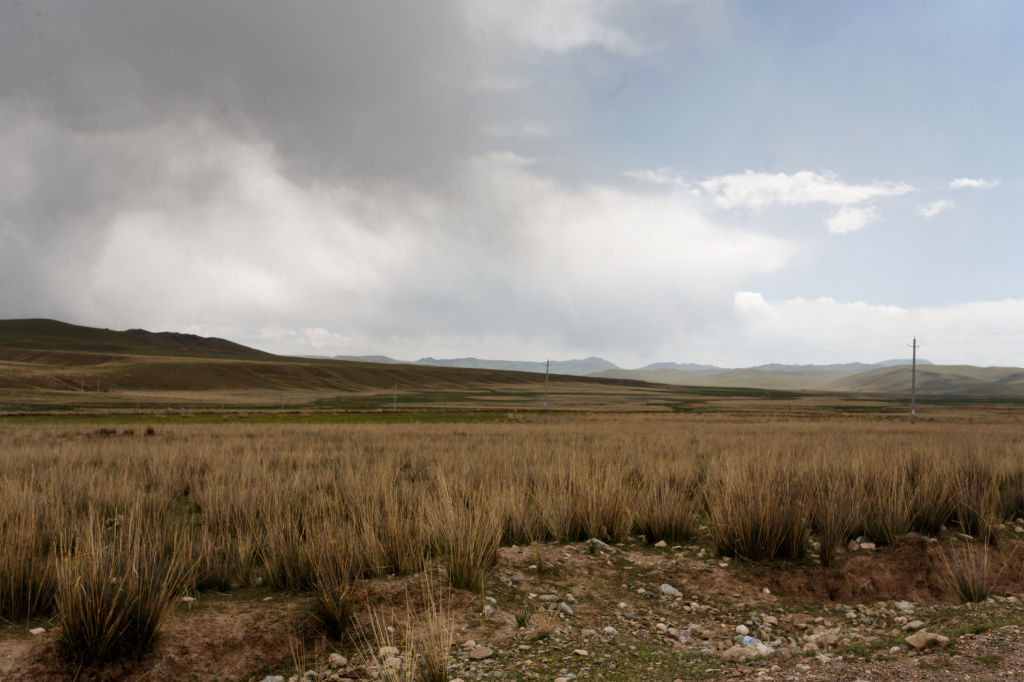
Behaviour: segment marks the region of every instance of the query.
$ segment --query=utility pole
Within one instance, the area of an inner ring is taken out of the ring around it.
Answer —
[[[548,408],[548,389],[550,366],[550,362],[549,358],[546,362],[545,382],[544,389],[544,410],[546,411]]]
[[[911,412],[910,421],[913,425],[916,421],[916,351],[917,347],[916,338],[914,336],[912,344],[912,389]]]

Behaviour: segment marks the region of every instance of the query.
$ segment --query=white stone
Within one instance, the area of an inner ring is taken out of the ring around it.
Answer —
[[[736,626],[735,630],[737,634],[742,635],[749,635],[749,629],[745,624],[741,624]]]
[[[332,653],[329,657],[329,665],[333,668],[342,668],[348,664],[348,659],[344,656],[340,654],[336,653]]]
[[[41,627],[37,627],[30,630],[29,629],[30,634],[36,636],[44,634],[46,631],[46,629]]]
[[[572,652],[576,655],[583,657],[589,656],[589,652],[585,649],[577,649]]]
[[[381,646],[378,651],[378,658],[385,659],[399,655],[400,652],[398,648],[393,646]]]
[[[616,636],[619,634],[616,628],[610,626],[606,626],[602,629],[602,633],[609,636]]]
[[[668,596],[673,597],[681,595],[680,591],[674,587],[666,583],[664,583],[659,587],[659,591],[663,594]]]
[[[469,653],[469,658],[476,660],[482,660],[491,657],[493,654],[493,650],[488,647],[481,646],[474,649]]]
[[[654,544],[654,547],[661,548],[667,547],[667,543],[663,540],[661,540]]]

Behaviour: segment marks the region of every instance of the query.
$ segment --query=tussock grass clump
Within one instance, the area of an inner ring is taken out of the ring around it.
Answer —
[[[86,522],[80,535],[72,542],[70,538],[63,543],[61,558],[58,564],[56,602],[60,625],[59,648],[66,657],[80,664],[88,664],[128,655],[138,655],[149,650],[157,637],[160,626],[187,583],[189,567],[180,548],[183,543],[182,535],[130,515],[120,528],[109,529],[93,519]],[[168,537],[175,539],[169,546],[166,541]]]
[[[984,601],[990,597],[993,591],[995,579],[989,560],[989,547],[985,543],[980,548],[972,543],[952,547],[950,552],[944,556],[948,581],[957,595],[961,603],[971,603]]]
[[[684,542],[693,537],[697,524],[697,499],[696,486],[692,475],[688,472],[676,472],[666,467],[661,470],[648,470],[637,472],[631,497],[635,502],[635,529],[652,544],[662,540],[668,543]]]
[[[858,518],[861,513],[858,485],[854,472],[836,463],[821,464],[822,470],[816,475],[812,474],[812,481],[804,485],[810,489],[811,501],[811,520],[813,529],[819,534],[821,546],[820,559],[822,566],[833,566],[839,551],[851,536]]]
[[[857,531],[874,540],[886,544],[892,544],[898,537],[906,534],[913,528],[914,514],[914,495],[905,462],[896,459],[886,468],[877,463],[861,462],[865,469],[863,476],[864,482],[862,516]]]
[[[0,620],[15,621],[48,615],[52,612],[56,581],[55,568],[55,521],[31,488],[17,488],[13,483],[0,489]]]
[[[987,545],[996,543],[998,539],[997,530],[1001,521],[1000,488],[998,479],[992,470],[972,458],[957,462],[952,476],[955,498],[954,507],[956,519],[963,532],[973,536]]]
[[[484,494],[477,490],[453,491],[445,479],[439,478],[437,485],[438,493],[436,502],[428,511],[437,535],[435,543],[438,554],[444,557],[451,587],[479,592],[483,590],[485,574],[497,562],[497,552],[501,536],[501,517],[498,510],[489,504]]]
[[[355,610],[355,591],[354,578],[356,571],[353,554],[349,548],[350,540],[347,534],[338,531],[331,533],[324,532],[320,537],[315,537],[308,547],[311,555],[310,560],[314,568],[313,584],[315,595],[313,615],[321,631],[334,641],[342,641],[347,635],[352,624]]]
[[[448,667],[455,635],[455,626],[454,617],[450,607],[450,593],[436,594],[428,577],[424,578],[425,610],[418,627],[408,624],[412,645],[413,654],[420,677],[423,682],[447,682],[450,678]]]
[[[809,516],[795,472],[776,457],[768,456],[726,457],[710,474],[705,495],[709,530],[719,554],[750,560],[793,559],[803,557],[809,532]]]

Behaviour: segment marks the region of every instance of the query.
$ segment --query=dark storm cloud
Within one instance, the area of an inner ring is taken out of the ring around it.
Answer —
[[[236,1],[194,3],[171,1],[42,2],[6,4],[0,11],[0,77],[5,107],[84,133],[122,132],[201,115],[217,125],[269,141],[294,173],[424,176],[465,153],[474,140],[475,105],[470,89],[476,67],[467,56],[465,30],[452,6],[446,3],[408,3],[385,0],[365,3]]]

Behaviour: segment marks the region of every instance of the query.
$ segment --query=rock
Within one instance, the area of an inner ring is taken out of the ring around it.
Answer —
[[[659,586],[659,591],[663,594],[667,596],[674,597],[679,596],[682,594],[678,589],[666,583]]]
[[[190,596],[185,596],[181,598],[184,603],[191,604],[197,601],[198,600],[194,597]]]
[[[379,648],[378,653],[378,659],[386,659],[391,657],[398,656],[400,652],[398,648],[393,646],[384,646]]]
[[[509,580],[514,584],[518,584],[524,580],[524,576],[520,574],[513,574],[509,576]]]
[[[328,660],[330,666],[333,668],[340,668],[345,667],[348,663],[348,659],[344,656],[340,654],[336,653],[331,653]]]
[[[850,540],[847,544],[847,550],[852,551],[858,551],[860,548],[860,544],[855,540]]]
[[[872,542],[863,542],[858,545],[861,550],[866,550],[870,551],[876,549],[876,544]]]
[[[754,650],[748,647],[740,645],[734,645],[726,650],[722,656],[723,663],[744,662],[753,658],[756,654]]]
[[[749,635],[749,629],[745,624],[741,624],[736,626],[735,630],[738,635],[744,636]]]
[[[483,616],[488,617],[493,616],[495,612],[495,607],[490,604],[485,604],[483,611]]]
[[[595,637],[598,635],[597,631],[592,629],[582,629],[580,635],[585,639]]]
[[[923,628],[925,624],[923,621],[915,619],[906,624],[902,628],[904,632],[909,632],[919,630]]]
[[[893,646],[889,648],[889,653],[891,654],[895,654],[900,652],[902,647],[898,646]]]
[[[473,649],[477,647],[477,643],[472,639],[468,639],[470,640],[466,640],[463,644],[463,648],[468,649]]]
[[[558,594],[543,594],[538,597],[538,600],[544,602],[554,602],[559,600]]]
[[[583,657],[589,656],[589,652],[585,649],[577,649],[573,651],[575,655]]]
[[[492,656],[494,652],[491,648],[483,646],[479,646],[470,651],[469,657],[474,660],[481,660],[486,659]]]
[[[404,663],[403,657],[399,656],[392,656],[384,659],[384,665],[394,669],[398,669],[402,667]]]
[[[574,611],[570,605],[563,601],[564,602],[559,602],[558,606],[559,610],[560,610],[568,615],[574,615]]]
[[[899,611],[903,611],[905,612],[914,610],[914,604],[910,602],[904,601],[896,602],[895,606]]]
[[[905,638],[905,641],[919,651],[929,645],[938,644],[943,644],[948,643],[949,638],[935,633],[930,633],[923,629]]]
[[[654,547],[659,548],[663,548],[667,546],[667,543],[663,540],[661,540],[654,544]]]
[[[610,626],[606,626],[602,629],[602,633],[609,636],[616,636],[619,634],[616,628]]]
[[[263,678],[261,682],[285,682],[285,677],[280,675],[275,676],[269,675]]]
[[[589,538],[585,544],[590,545],[595,545],[602,548],[610,548],[610,546],[606,543],[597,538]]]
[[[37,627],[29,630],[30,634],[34,636],[43,635],[46,631],[46,629],[41,627]]]

